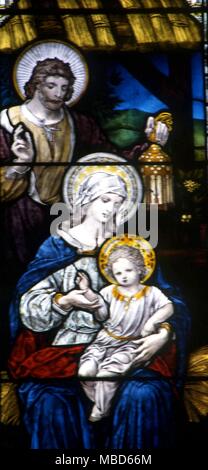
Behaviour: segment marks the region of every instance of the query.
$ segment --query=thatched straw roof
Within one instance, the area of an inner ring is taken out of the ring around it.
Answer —
[[[83,49],[91,50],[137,50],[141,52],[146,52],[156,50],[168,50],[178,48],[196,49],[200,46],[202,38],[201,25],[191,16],[185,0],[110,0],[62,0],[19,0],[17,4],[19,9],[23,9],[21,15],[15,13],[0,29],[0,51],[7,51],[15,50],[36,39],[41,39],[47,37],[60,37],[67,39]],[[44,6],[45,13],[40,14]],[[176,9],[181,7],[181,11]]]

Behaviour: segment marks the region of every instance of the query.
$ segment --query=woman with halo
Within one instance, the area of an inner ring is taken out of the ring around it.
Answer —
[[[28,48],[24,49],[17,59],[14,68],[13,79],[15,88],[22,101],[20,105],[10,107],[1,111],[0,116],[0,155],[1,165],[0,169],[1,189],[1,217],[2,225],[1,236],[2,256],[1,261],[4,283],[3,289],[4,293],[0,300],[1,308],[4,313],[7,332],[7,313],[13,290],[17,282],[43,241],[47,239],[50,233],[50,226],[54,218],[50,211],[52,205],[62,200],[62,189],[64,177],[68,164],[88,153],[100,151],[118,153],[107,140],[97,124],[87,111],[88,116],[76,112],[72,109],[74,104],[81,98],[87,87],[89,75],[87,65],[84,57],[76,47],[66,42],[51,39],[31,44]],[[157,139],[163,146],[166,142],[168,137],[168,127],[163,122],[156,122],[156,129]],[[138,152],[141,146],[137,144],[135,148],[126,150],[125,154],[130,159]],[[154,120],[151,116],[147,123],[146,132],[148,136],[154,128]],[[4,329],[3,336],[4,344],[2,358],[7,356],[8,347]]]
[[[8,251],[8,258],[12,257],[21,274],[31,259],[40,245],[49,235],[49,228],[51,221],[49,212],[52,204],[62,200],[62,187],[64,175],[66,171],[66,164],[89,153],[100,151],[117,153],[115,148],[109,143],[96,123],[91,117],[76,113],[70,109],[80,100],[88,85],[89,73],[85,59],[77,48],[70,44],[55,40],[46,40],[31,45],[22,52],[15,63],[13,76],[15,88],[23,103],[1,111],[0,118],[1,166],[0,170],[1,182],[1,201],[6,203],[4,216],[7,235],[2,241],[5,245],[4,251]],[[163,122],[156,122],[157,141],[165,146],[168,136],[168,128]],[[150,116],[146,128],[146,135],[150,134],[154,128],[154,119]],[[125,155],[132,159],[135,149],[129,149]],[[135,150],[139,151],[138,143]]]
[[[72,167],[66,176],[64,192],[66,201],[70,205],[73,213],[73,205],[84,210],[79,223],[73,227],[63,227],[59,231],[59,236],[52,236],[41,246],[34,260],[18,283],[16,298],[11,308],[11,323],[16,331],[20,313],[23,327],[15,344],[9,361],[10,371],[14,378],[21,378],[22,383],[18,389],[23,408],[23,418],[31,440],[31,447],[37,449],[60,448],[93,448],[97,445],[93,431],[87,417],[90,404],[83,394],[78,380],[69,381],[63,380],[76,376],[80,355],[95,336],[100,327],[90,312],[97,310],[97,303],[87,299],[79,289],[74,290],[77,270],[84,270],[91,273],[93,290],[98,291],[103,285],[103,280],[98,271],[95,255],[96,249],[106,236],[105,226],[112,227],[135,213],[142,196],[140,177],[132,166],[123,164],[124,160],[112,155],[98,154],[97,160],[106,164],[98,167],[89,164],[97,159],[94,154],[81,159],[90,165]],[[185,362],[186,340],[188,321],[183,300],[172,292],[170,285],[163,280],[161,273],[157,271],[154,283],[165,289],[174,305],[175,313],[169,321],[169,327],[142,339],[137,358],[139,368],[132,371],[131,380],[123,382],[117,393],[108,430],[101,428],[98,435],[102,437],[101,447],[116,448],[138,448],[171,447],[174,431],[175,409],[174,405],[176,389],[169,378],[177,372],[179,376],[177,386],[183,377]],[[141,365],[155,357],[151,369],[144,369]],[[172,340],[171,329],[176,333],[177,355]],[[116,165],[105,165],[113,160]],[[163,351],[165,344],[169,350]]]

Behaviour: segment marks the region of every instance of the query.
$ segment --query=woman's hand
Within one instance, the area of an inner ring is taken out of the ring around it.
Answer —
[[[68,310],[72,307],[73,307],[84,310],[88,310],[92,312],[96,311],[99,307],[100,305],[100,301],[98,296],[96,296],[96,299],[92,300],[93,301],[88,300],[85,296],[87,289],[83,290],[78,290],[74,289],[67,294],[61,297],[58,301],[58,303],[63,309]]]
[[[134,367],[137,366],[141,366],[145,364],[146,362],[151,360],[160,350],[167,343],[169,338],[169,334],[167,330],[163,329],[161,329],[159,333],[150,335],[143,338],[135,341],[134,343],[138,343],[138,347],[136,351],[137,355],[134,361],[133,362]]]

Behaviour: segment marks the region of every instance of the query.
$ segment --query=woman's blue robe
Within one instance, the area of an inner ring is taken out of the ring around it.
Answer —
[[[170,448],[174,446],[176,426],[176,389],[181,390],[183,384],[186,365],[186,355],[187,336],[190,325],[190,320],[186,305],[179,292],[163,279],[160,269],[158,268],[152,283],[164,291],[174,303],[175,309],[174,317],[169,321],[172,325],[176,334],[177,356],[177,376],[170,381],[157,372],[146,369],[138,369],[133,372],[130,379],[123,380],[114,400],[111,417],[96,424],[89,423],[88,416],[92,404],[85,396],[77,379],[65,379],[29,380],[22,382],[19,386],[19,394],[22,404],[24,422],[31,439],[31,449],[92,449],[97,447],[115,449],[141,449]],[[27,272],[19,280],[16,293],[10,309],[11,338],[15,339],[20,328],[19,303],[21,295],[38,282],[58,270],[77,260],[78,256],[75,248],[66,244],[63,239],[55,236],[45,241],[38,251],[34,260],[29,264]]]

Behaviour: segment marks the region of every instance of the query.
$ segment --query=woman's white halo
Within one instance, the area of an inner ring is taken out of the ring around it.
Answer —
[[[63,188],[63,197],[64,201],[67,205],[72,213],[77,204],[76,201],[80,200],[83,185],[85,181],[89,176],[99,172],[105,173],[111,175],[116,175],[120,177],[125,184],[127,191],[127,198],[119,209],[117,216],[117,224],[119,225],[132,218],[136,212],[140,203],[141,203],[143,195],[143,190],[142,181],[137,171],[132,165],[128,165],[126,160],[123,158],[113,154],[101,152],[97,152],[83,157],[78,160],[78,163],[89,163],[89,165],[77,165],[71,167],[67,172],[64,179]],[[105,164],[109,162],[109,166]]]
[[[66,104],[70,106],[79,100],[81,96],[84,92],[87,86],[89,77],[88,72],[88,68],[84,58],[78,50],[73,46],[62,41],[50,40],[46,40],[43,42],[35,43],[27,48],[21,53],[16,62],[14,67],[13,76],[14,84],[17,91],[23,100],[26,98],[24,88],[25,85],[29,80],[32,74],[34,68],[37,64],[38,61],[42,61],[49,58],[53,59],[57,58],[70,65],[72,71],[75,77],[75,81],[73,87],[74,90],[71,99]]]

